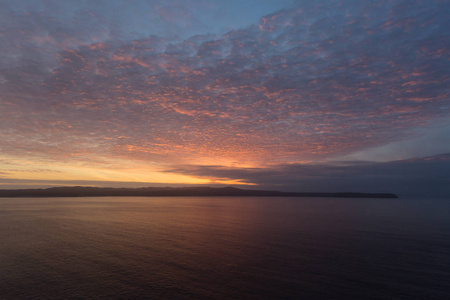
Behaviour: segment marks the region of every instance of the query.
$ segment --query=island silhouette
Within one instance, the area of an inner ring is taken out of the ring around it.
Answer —
[[[91,197],[114,196],[134,196],[157,197],[171,197],[206,196],[249,197],[253,196],[264,197],[325,197],[348,198],[400,198],[396,195],[391,193],[366,193],[344,192],[334,192],[330,193],[320,192],[288,192],[265,190],[250,190],[231,187],[159,187],[127,188],[94,187],[80,186],[74,186],[72,187],[56,187],[41,189],[28,189],[0,190],[0,197]]]

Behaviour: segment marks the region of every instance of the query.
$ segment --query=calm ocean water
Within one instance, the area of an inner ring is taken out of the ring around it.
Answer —
[[[183,198],[103,197],[95,198],[0,199],[0,299],[450,299],[450,200],[291,198],[252,198],[190,197]]]

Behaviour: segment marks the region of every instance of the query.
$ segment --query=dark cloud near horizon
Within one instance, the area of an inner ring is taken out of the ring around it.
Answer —
[[[388,162],[354,162],[318,164],[301,164],[278,165],[266,168],[236,168],[220,166],[204,166],[188,165],[166,170],[170,172],[194,175],[207,178],[214,178],[222,180],[236,180],[256,184],[258,189],[265,188],[285,191],[310,192],[388,192],[406,196],[439,197],[448,197],[450,193],[450,154],[443,154],[438,156]]]

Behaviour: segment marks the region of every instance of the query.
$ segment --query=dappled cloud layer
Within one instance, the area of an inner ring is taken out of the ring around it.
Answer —
[[[393,0],[389,1],[299,1],[296,5],[262,17],[259,22],[223,33],[208,29],[177,1],[173,7],[156,6],[159,25],[171,24],[169,33],[149,29],[150,36],[137,31],[132,39],[132,28],[121,27],[88,7],[75,12],[67,20],[58,15],[60,7],[55,4],[47,10],[14,10],[5,3],[0,11],[0,96],[1,108],[0,114],[1,154],[10,157],[22,157],[67,162],[80,160],[108,164],[113,160],[140,160],[153,166],[196,164],[245,165],[298,163],[342,155],[389,143],[405,137],[417,127],[426,126],[450,114],[449,96],[450,76],[449,2],[436,0],[428,1]]]

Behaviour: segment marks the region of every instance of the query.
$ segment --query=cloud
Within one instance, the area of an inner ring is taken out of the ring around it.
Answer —
[[[0,89],[2,106],[0,130],[3,138],[1,145],[3,153],[58,158],[77,157],[81,155],[100,155],[174,163],[218,157],[251,162],[284,163],[321,159],[354,152],[404,139],[412,134],[415,128],[426,126],[449,115],[449,75],[448,2],[430,1],[425,4],[401,0],[386,2],[344,1],[299,1],[296,8],[282,10],[264,17],[257,23],[221,34],[204,34],[199,15],[177,0],[173,10],[159,1],[151,15],[161,18],[145,25],[153,34],[130,33],[139,28],[141,16],[125,25],[128,14],[140,16],[140,4],[125,12],[118,20],[112,18],[124,2],[113,8],[103,5],[92,4],[84,10],[54,4],[48,11],[4,10],[2,22],[1,65]],[[188,27],[181,33],[203,32],[194,36],[173,38],[170,33]],[[157,31],[169,23],[168,32]],[[100,12],[98,7],[107,7],[106,12]]]
[[[190,165],[180,166],[166,170],[167,172],[174,173],[188,174],[200,177],[213,178],[224,180],[237,180],[257,184],[256,188],[276,189],[286,191],[310,192],[392,192],[404,196],[442,197],[450,197],[450,153],[435,156],[406,160],[402,160],[387,162],[359,162],[355,161],[343,163],[301,164],[284,164],[263,168],[237,168],[218,166],[202,166]]]

